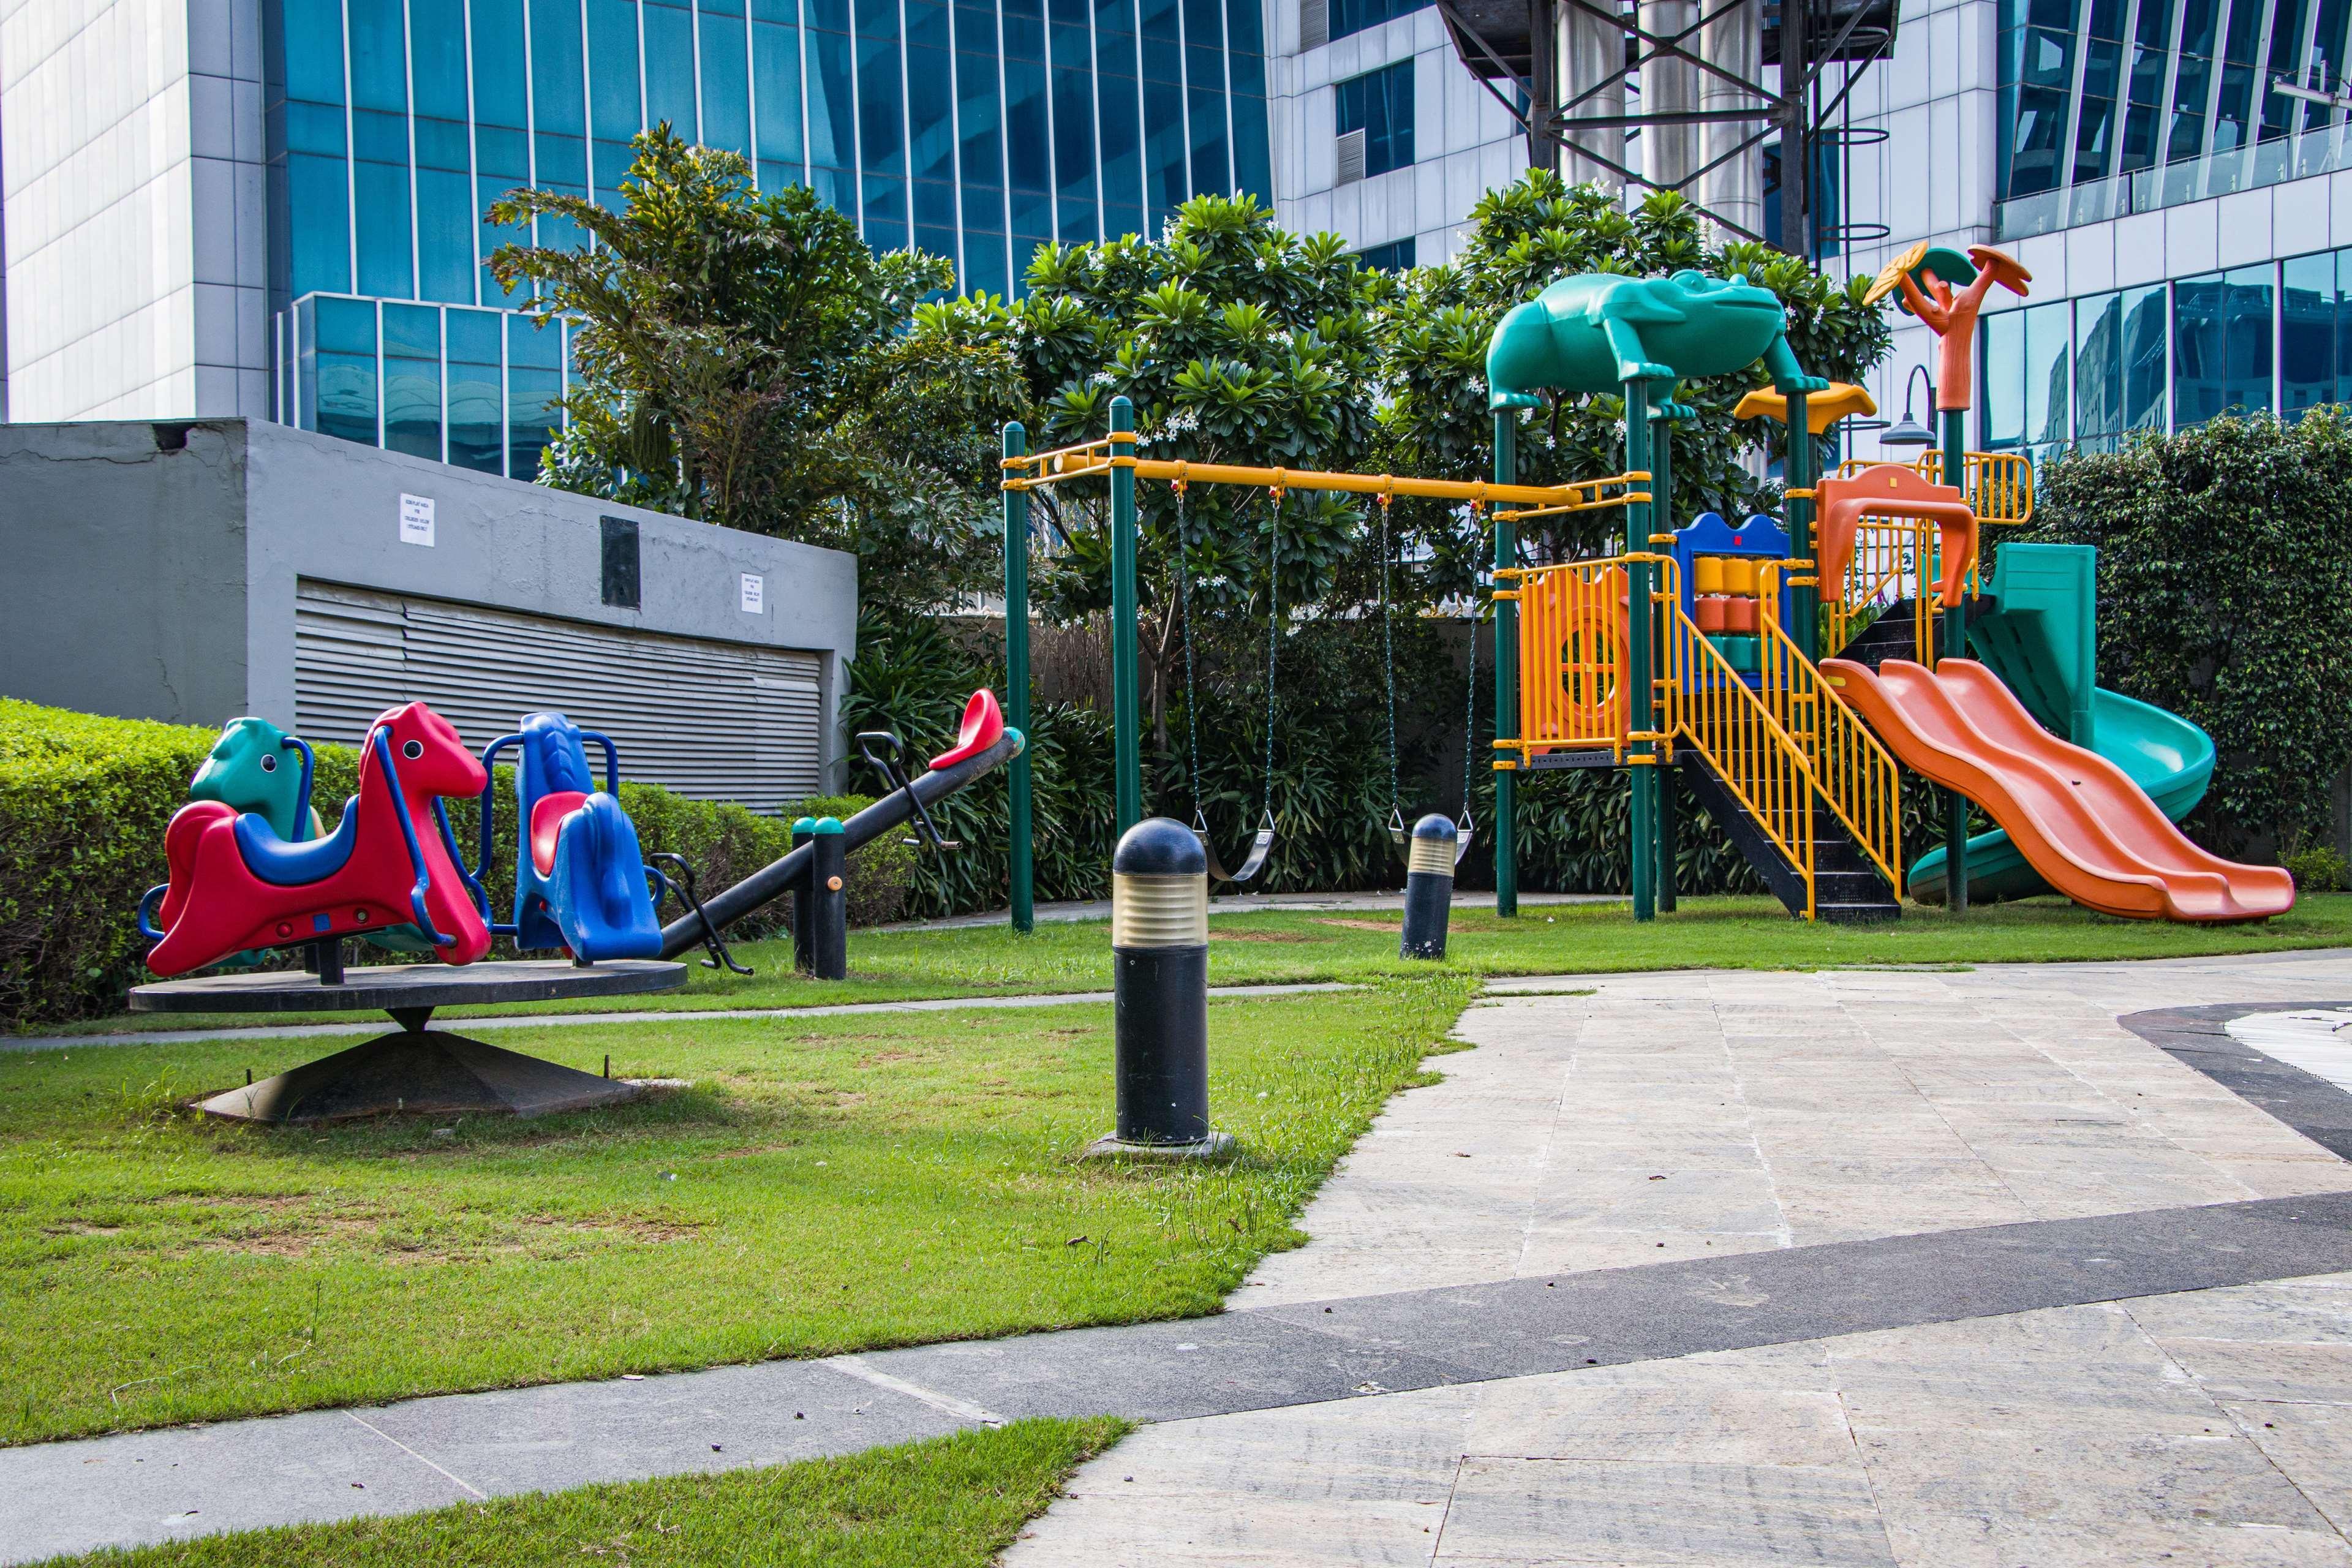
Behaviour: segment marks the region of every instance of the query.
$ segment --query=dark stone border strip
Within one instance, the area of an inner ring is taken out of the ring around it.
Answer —
[[[2280,1061],[2241,1042],[2227,1032],[2228,1023],[2251,1015],[2326,1009],[2352,1010],[2352,1002],[2276,1002],[2217,1005],[2150,1010],[2120,1017],[2119,1024],[2337,1155],[2352,1161],[2352,1094],[2303,1069]]]

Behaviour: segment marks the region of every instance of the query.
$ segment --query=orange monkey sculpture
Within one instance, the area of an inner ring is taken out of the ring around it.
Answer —
[[[1967,410],[1971,405],[1975,326],[1984,297],[1996,281],[2023,298],[2032,275],[2013,258],[1987,246],[1971,246],[1965,256],[1949,247],[1921,243],[1905,253],[1876,276],[1865,295],[1865,302],[1874,304],[1899,289],[1904,308],[1938,334],[1939,349],[1936,405],[1942,411]]]

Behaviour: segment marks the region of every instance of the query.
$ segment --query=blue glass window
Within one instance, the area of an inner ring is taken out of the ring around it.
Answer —
[[[1103,230],[1106,237],[1143,231],[1147,195],[1143,177],[1141,110],[1133,0],[1095,0],[1095,40]]]
[[[742,0],[699,0],[699,48],[701,73],[700,121],[702,143],[750,156],[751,153],[748,26]]]
[[[475,147],[478,207],[484,210],[511,189],[530,183],[521,0],[471,0]],[[530,225],[485,226],[479,242],[485,261],[500,245],[531,243]],[[485,272],[481,298],[487,302],[499,302],[507,297]]]
[[[345,131],[342,13],[337,0],[284,0],[282,15],[287,99],[285,111],[289,293],[295,298],[315,291],[347,291],[351,288],[348,166]]]
[[[2013,450],[2024,445],[2024,326],[2021,310],[1997,311],[1981,319],[1979,416],[1984,449],[1996,451]]]
[[[2270,409],[2273,336],[2272,316],[2272,268],[2266,264],[2180,281],[2174,286],[2174,426],[2182,429],[2223,414],[2261,412]]]
[[[1269,209],[1275,202],[1271,168],[1266,100],[1259,98],[1236,96],[1231,100],[1234,136],[1234,140],[1235,191],[1255,194]]]
[[[667,122],[681,139],[691,142],[699,139],[694,26],[690,0],[645,0],[640,9],[647,124]]]
[[[1005,105],[1005,142],[1013,263],[1016,277],[1024,272],[1033,247],[1055,239],[1052,205],[1051,144],[1047,108],[1045,69],[1041,60],[1008,54],[1003,62]],[[1012,7],[1018,0],[1006,0],[1005,30],[1009,48],[1015,32]]]
[[[1415,237],[1407,237],[1402,239],[1356,252],[1356,259],[1366,268],[1383,271],[1395,271],[1412,268],[1416,265],[1417,241]]]
[[[409,0],[409,18],[415,121],[417,284],[420,298],[469,304],[476,299],[475,219],[467,85],[466,40],[463,0]]]
[[[390,449],[437,461],[443,457],[442,438],[440,310],[435,306],[386,303],[383,309],[384,446]]]
[[[2111,449],[2124,428],[2124,302],[2120,292],[2074,300],[2075,333],[2074,378],[2074,437],[2081,447],[2089,450]]]
[[[520,315],[508,316],[508,415],[509,477],[525,480],[536,479],[540,457],[562,422],[562,343],[556,329],[539,330],[529,318]]]
[[[1085,0],[1051,0],[1049,36],[1051,57],[1053,151],[1059,238],[1067,243],[1088,242],[1101,237],[1097,198],[1091,32]]]
[[[590,94],[591,165],[594,200],[615,213],[625,205],[619,190],[632,161],[629,142],[643,126],[636,6],[628,0],[585,0]]]
[[[1157,231],[1191,194],[1187,164],[1187,135],[1183,119],[1183,91],[1181,83],[1147,79],[1144,84],[1144,103],[1147,142],[1148,188],[1153,229]]]
[[[1431,0],[1330,0],[1328,9],[1328,35],[1334,39],[1364,30],[1423,8]]]
[[[1258,0],[1226,0],[1226,35],[1230,91],[1236,95],[1264,98],[1266,92],[1265,65],[1262,55],[1263,26]]]
[[[1218,0],[1184,0],[1185,58],[1192,159],[1192,194],[1227,194],[1233,189],[1225,97],[1225,53],[1223,42],[1223,9]]]
[[[1413,162],[1414,87],[1411,58],[1336,84],[1336,130],[1340,136],[1360,130],[1365,137],[1365,174],[1367,178],[1410,165]]]
[[[2160,284],[2124,291],[2124,325],[2125,426],[2127,430],[2163,429],[2166,422],[2168,379],[2168,289]]]
[[[2341,300],[2337,279],[2338,256],[2333,252],[2288,259],[2282,266],[2279,319],[2279,368],[2282,418],[2297,421],[2309,408],[2336,398],[2336,317]]]
[[[856,119],[851,40],[843,34],[823,30],[806,32],[809,154],[812,182],[820,195],[853,219],[856,215],[855,171],[856,167]],[[850,175],[845,182],[837,176],[844,172]]]
[[[502,316],[488,311],[452,309],[446,313],[447,460],[455,465],[494,475],[504,472],[505,452],[501,359]]]
[[[331,298],[316,301],[315,376],[307,378],[315,384],[316,428],[321,433],[373,447],[378,441],[378,374],[375,304],[371,300]]]
[[[1006,221],[1003,189],[1004,174],[993,14],[962,7],[955,12],[958,48],[956,58],[958,112],[961,140],[957,162],[961,184],[961,220],[968,231],[993,231],[999,254],[992,275],[1003,279],[1002,234]],[[975,262],[968,252],[965,269],[967,285],[974,288]],[[968,232],[967,249],[975,242]],[[986,286],[1001,292],[1001,285]]]
[[[307,297],[297,301],[294,309],[296,356],[296,423],[300,428],[318,430],[318,375],[317,300]]]
[[[778,188],[802,181],[804,159],[802,123],[800,40],[795,0],[755,0],[752,8],[752,67],[760,182],[763,189]]]
[[[351,0],[348,10],[351,31],[350,68],[358,292],[408,299],[415,293],[412,248],[406,52],[403,0]]]
[[[529,8],[531,52],[534,183],[540,189],[584,198],[588,191],[586,116],[582,17],[579,0],[533,0]],[[539,244],[565,249],[585,244],[585,237],[570,220],[550,217],[540,220]]]

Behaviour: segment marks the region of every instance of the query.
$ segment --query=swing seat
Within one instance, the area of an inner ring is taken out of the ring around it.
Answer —
[[[1244,885],[1255,879],[1265,869],[1276,837],[1276,831],[1270,812],[1265,816],[1240,867],[1230,872],[1226,870],[1208,832],[1204,819],[1196,813],[1193,833],[1204,854],[1209,879],[1213,884]]]

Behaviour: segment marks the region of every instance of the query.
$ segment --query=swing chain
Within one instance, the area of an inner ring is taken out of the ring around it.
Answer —
[[[1284,489],[1278,484],[1268,489],[1272,502],[1268,521],[1269,541],[1269,606],[1266,684],[1267,710],[1265,740],[1265,765],[1262,801],[1262,826],[1272,827],[1271,794],[1274,779],[1273,749],[1276,711],[1276,647],[1279,603],[1279,525]]]
[[[1389,769],[1391,776],[1391,833],[1402,831],[1396,731],[1396,687],[1393,647],[1392,605],[1391,595],[1391,496],[1385,492],[1379,496],[1381,556],[1380,580],[1387,694],[1387,729]]]
[[[1462,815],[1459,821],[1462,840],[1465,842],[1475,833],[1475,820],[1472,810],[1474,767],[1475,757],[1475,726],[1478,639],[1475,604],[1478,577],[1477,561],[1483,550],[1473,555],[1473,581],[1474,615],[1468,649],[1468,671],[1465,682],[1465,738]],[[1472,514],[1482,546],[1485,535],[1484,505],[1473,502]],[[1499,639],[1499,620],[1496,621],[1496,635]]]
[[[1185,698],[1188,741],[1188,784],[1194,806],[1195,824],[1205,831],[1205,819],[1199,795],[1197,715],[1193,637],[1189,610],[1189,561],[1187,555],[1187,482],[1181,478],[1173,482],[1177,518],[1177,552],[1176,572],[1185,664]]]

